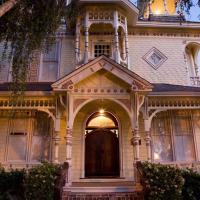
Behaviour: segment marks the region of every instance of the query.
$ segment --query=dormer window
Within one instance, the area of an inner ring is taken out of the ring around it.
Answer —
[[[111,57],[111,48],[109,44],[95,44],[94,47],[94,56],[95,58],[100,56],[103,55],[108,56],[106,57]]]

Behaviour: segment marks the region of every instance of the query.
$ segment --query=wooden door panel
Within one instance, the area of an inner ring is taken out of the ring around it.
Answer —
[[[101,129],[103,130],[96,130],[90,133],[86,136],[85,147],[85,176],[88,177],[94,177],[119,176],[119,142],[117,137],[115,133],[111,132],[112,131]]]

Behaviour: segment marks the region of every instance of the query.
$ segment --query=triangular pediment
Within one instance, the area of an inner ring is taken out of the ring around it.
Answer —
[[[128,69],[120,65],[111,59],[104,56],[101,56],[78,68],[69,74],[60,79],[54,83],[52,85],[53,90],[56,91],[62,91],[71,90],[78,87],[78,88],[87,87],[111,87],[112,85],[116,87],[128,88],[137,91],[151,91],[153,86],[147,81]]]

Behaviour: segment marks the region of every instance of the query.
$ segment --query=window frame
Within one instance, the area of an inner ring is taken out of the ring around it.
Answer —
[[[30,158],[32,158],[33,146],[34,146],[32,140],[33,142],[34,132],[35,132],[34,125],[36,119],[35,117],[27,116],[27,118],[23,117],[17,117],[13,119],[7,119],[9,120],[8,125],[5,149],[5,153],[4,160],[5,164],[37,164],[42,163],[38,160],[34,160]],[[26,127],[25,127],[23,132],[26,137],[25,157],[25,160],[15,160],[9,159],[9,147],[10,143],[9,142],[11,134],[16,132],[17,134],[17,131],[13,131],[12,128],[13,120],[15,120],[16,119],[23,119],[27,120],[26,123]],[[50,123],[49,140],[50,138],[48,162],[52,160],[52,147],[53,143],[52,142],[53,132],[52,123]]]
[[[53,80],[47,81],[48,80],[43,80],[43,76],[42,75],[44,67],[43,62],[44,62],[43,57],[44,59],[44,53],[41,53],[40,59],[39,72],[39,76],[38,78],[39,82],[53,82],[57,80],[60,76],[60,72],[61,58],[61,53],[62,43],[60,39],[56,39],[55,44],[56,42],[56,47],[58,52],[57,53],[58,57],[57,60],[58,58],[57,62],[55,61],[53,62],[57,63],[57,69],[56,80],[52,81]],[[54,61],[50,61],[48,62],[52,62]]]
[[[109,45],[110,47],[110,54],[109,58],[113,58],[113,47],[112,42],[108,41],[95,41],[94,43],[93,41],[92,48],[92,57],[94,58],[98,58],[96,57],[95,56],[95,45]]]
[[[154,159],[154,137],[152,136],[157,136],[153,133],[155,133],[155,127],[152,127],[151,132],[152,139],[151,152],[152,161],[156,163],[161,163],[159,162],[166,163],[184,163],[193,162],[197,161],[197,152],[195,136],[194,127],[192,119],[193,119],[193,114],[191,110],[185,110],[187,114],[183,116],[188,117],[189,121],[188,122],[191,129],[191,133],[189,134],[188,134],[191,138],[191,140],[193,144],[192,149],[193,147],[194,155],[194,160],[177,160],[175,140],[176,135],[174,129],[174,123],[175,117],[174,119],[175,111],[179,111],[181,110],[168,110],[169,111],[163,111],[168,113],[167,114],[169,117],[168,122],[170,134],[171,144],[172,157],[172,161],[168,161],[158,160]],[[152,121],[152,126],[153,124],[153,119]],[[174,111],[174,113],[172,112]],[[180,116],[179,114],[178,116]]]

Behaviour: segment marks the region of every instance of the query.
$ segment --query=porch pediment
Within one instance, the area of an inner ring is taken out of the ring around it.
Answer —
[[[61,91],[72,90],[75,88],[80,88],[87,87],[85,88],[104,87],[111,87],[111,86],[130,89],[136,91],[151,91],[153,87],[149,82],[142,78],[138,75],[124,67],[120,65],[111,59],[104,56],[101,56],[78,68],[69,74],[52,84],[52,87],[54,91]]]

